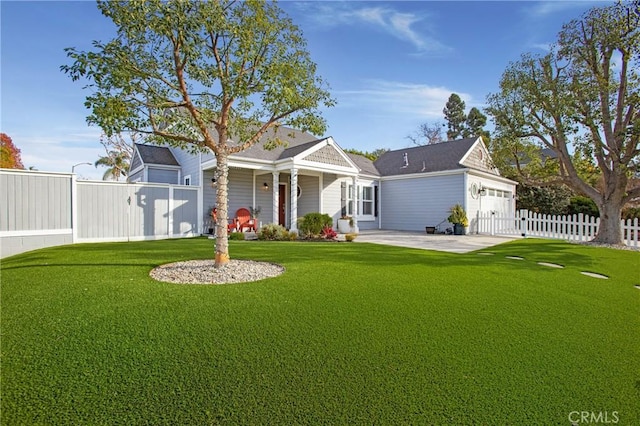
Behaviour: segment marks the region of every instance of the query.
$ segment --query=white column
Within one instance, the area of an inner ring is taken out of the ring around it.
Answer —
[[[290,202],[291,206],[290,213],[291,211],[290,220],[291,224],[289,229],[294,232],[297,232],[297,204],[298,170],[295,168],[291,168],[291,191]]]
[[[273,172],[272,187],[272,201],[273,205],[272,210],[273,217],[272,218],[272,223],[278,224],[279,212],[279,172]]]
[[[358,181],[357,176],[353,176],[352,180],[353,190],[352,196],[354,205],[353,206],[353,216],[352,214],[353,222],[353,226],[354,232],[359,232],[358,222],[359,206],[359,201],[360,195],[358,189]]]

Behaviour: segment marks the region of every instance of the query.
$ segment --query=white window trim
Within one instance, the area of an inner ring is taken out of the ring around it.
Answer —
[[[373,182],[368,184],[363,184],[359,183],[357,186],[356,197],[355,201],[353,196],[354,196],[353,186],[350,182],[347,186],[347,214],[350,216],[356,216],[358,221],[375,221],[375,186]],[[371,203],[371,214],[362,214],[364,201],[363,200],[363,192],[365,187],[371,188],[371,199],[366,201]],[[354,205],[356,209],[356,214],[354,214],[353,209]]]

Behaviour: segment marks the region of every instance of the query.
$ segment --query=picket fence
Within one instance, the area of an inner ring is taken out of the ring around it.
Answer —
[[[596,236],[601,219],[581,214],[574,215],[551,215],[541,214],[520,209],[514,216],[508,215],[502,215],[496,212],[478,212],[476,220],[476,232],[480,234],[533,237],[568,240],[573,241],[590,241]],[[640,225],[638,219],[621,220],[621,229],[623,242],[628,246],[638,248],[639,244]]]

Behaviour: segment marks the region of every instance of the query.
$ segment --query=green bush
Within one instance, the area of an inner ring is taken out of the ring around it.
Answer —
[[[243,232],[233,232],[228,234],[228,239],[230,240],[241,241],[245,239],[245,236]]]
[[[572,215],[582,213],[589,216],[594,217],[599,217],[599,211],[597,206],[593,200],[587,197],[583,196],[575,196],[570,198],[569,206],[568,204],[567,209],[567,214]]]
[[[626,220],[631,219],[638,218],[640,221],[640,207],[629,207],[622,210],[622,219]]]
[[[313,237],[318,237],[322,232],[325,227],[333,227],[333,221],[331,217],[327,214],[315,213],[308,213],[303,217],[299,219],[299,223],[298,227],[301,235],[306,238]]]
[[[289,235],[290,234],[283,226],[276,224],[266,224],[259,230],[258,235],[258,240],[277,241],[287,240],[290,238]]]

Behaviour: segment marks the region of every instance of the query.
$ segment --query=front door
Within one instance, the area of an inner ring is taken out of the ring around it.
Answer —
[[[286,227],[286,196],[287,194],[286,185],[280,184],[279,187],[279,195],[278,224]]]

